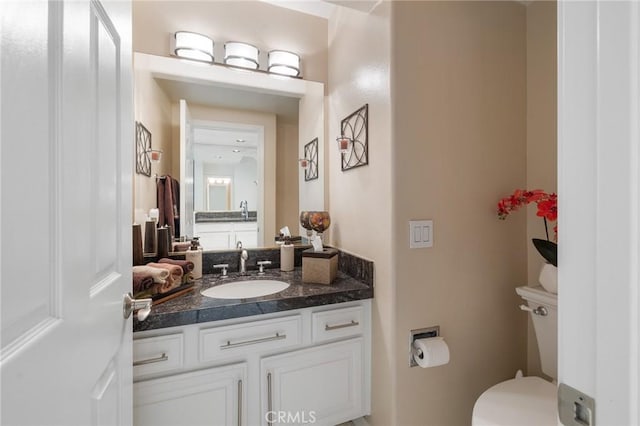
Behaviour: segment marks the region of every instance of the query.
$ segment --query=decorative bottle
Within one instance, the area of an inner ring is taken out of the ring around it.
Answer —
[[[294,245],[290,243],[289,237],[285,237],[284,242],[280,249],[281,253],[280,254],[280,267],[281,271],[289,272],[294,270]]]
[[[194,269],[191,273],[194,279],[198,279],[202,277],[202,251],[199,245],[199,237],[194,237],[191,241],[191,247],[185,253],[185,257],[187,261],[191,261],[194,265]]]

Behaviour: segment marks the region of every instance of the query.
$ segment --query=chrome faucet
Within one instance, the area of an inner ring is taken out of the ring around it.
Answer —
[[[248,220],[248,204],[247,200],[242,200],[240,203],[241,215],[244,221]]]
[[[240,269],[239,274],[242,275],[247,275],[246,264],[246,260],[248,260],[248,254],[246,250],[242,249],[242,242],[238,241],[236,245],[237,250],[242,250],[240,256]]]
[[[240,257],[240,275],[247,275],[246,266],[246,261],[248,258],[248,254],[246,250],[242,250]]]

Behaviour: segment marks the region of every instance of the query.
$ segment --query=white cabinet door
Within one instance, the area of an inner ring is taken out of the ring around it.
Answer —
[[[341,342],[334,343],[275,356],[264,358],[261,363],[262,399],[263,424],[268,425],[301,424],[308,423],[332,426],[364,415],[365,401],[363,350],[364,341],[361,337]]]
[[[201,247],[205,250],[214,250],[227,249],[231,248],[232,240],[232,234],[226,230],[221,232],[205,232],[197,233],[196,236],[198,236]]]
[[[250,248],[257,247],[258,243],[257,229],[252,230],[235,230],[235,245],[238,241],[242,241],[243,247]]]
[[[246,388],[247,366],[245,362],[233,365],[209,369],[134,383],[134,426],[140,426],[233,426],[246,424]]]

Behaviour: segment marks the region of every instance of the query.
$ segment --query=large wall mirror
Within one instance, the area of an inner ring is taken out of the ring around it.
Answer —
[[[153,149],[163,151],[161,159],[152,165],[152,177],[136,174],[134,184],[134,220],[141,223],[149,209],[157,206],[157,180],[169,176],[179,181],[179,217],[176,221],[176,228],[183,237],[199,236],[204,250],[234,249],[239,240],[246,247],[272,246],[280,228],[287,225],[294,234],[302,233],[297,219],[301,210],[324,210],[324,88],[322,83],[274,76],[263,72],[242,71],[219,65],[203,65],[173,58],[134,53],[135,84],[135,117],[151,131]],[[316,137],[319,141],[319,179],[305,183],[303,170],[298,166],[297,159],[303,157],[304,145]]]

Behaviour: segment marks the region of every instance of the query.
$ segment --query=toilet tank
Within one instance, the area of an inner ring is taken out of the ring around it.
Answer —
[[[516,288],[516,292],[526,301],[527,306],[534,310],[538,310],[538,314],[530,312],[532,318],[540,355],[542,371],[555,380],[557,379],[557,294],[553,294],[546,291],[541,286],[533,287],[524,286]],[[541,312],[546,309],[547,314],[542,316]]]

